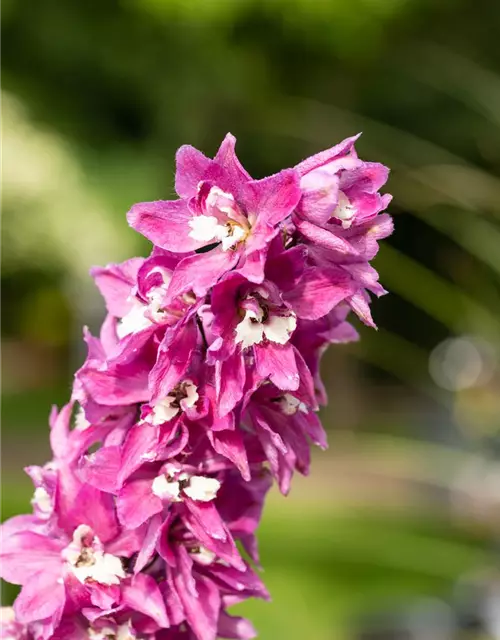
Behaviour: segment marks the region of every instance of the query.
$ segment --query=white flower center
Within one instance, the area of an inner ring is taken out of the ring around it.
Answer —
[[[299,411],[304,413],[308,413],[307,406],[297,398],[292,395],[288,393],[285,393],[280,400],[280,407],[282,411],[285,415],[295,415]]]
[[[116,627],[104,626],[99,629],[91,628],[88,629],[88,636],[89,640],[137,640],[137,637],[133,631],[129,623],[124,623]]]
[[[48,493],[45,488],[41,487],[37,487],[34,492],[31,504],[38,509],[40,517],[49,517],[52,512],[53,508],[52,501]]]
[[[104,552],[101,542],[87,525],[80,525],[74,532],[72,541],[63,552],[63,556],[70,566],[73,573],[82,584],[88,580],[93,581],[106,585],[117,585],[126,575],[119,557]]]
[[[171,278],[171,274],[160,266],[152,268],[148,275],[150,276],[155,273],[159,273],[164,281],[161,285],[151,288],[146,295],[149,301],[148,304],[143,303],[133,295],[129,296],[128,300],[132,305],[129,311],[119,322],[117,328],[117,333],[119,340],[127,335],[138,332],[150,326],[153,322],[160,323],[164,321],[165,317],[165,312],[161,308],[164,296]]]
[[[83,431],[90,427],[91,423],[86,419],[84,409],[80,406],[77,411],[75,417],[75,429],[79,431]]]
[[[213,563],[216,557],[216,554],[202,546],[199,546],[194,549],[190,551],[191,557],[200,564],[207,566]]]
[[[203,214],[195,216],[188,223],[191,229],[189,236],[198,241],[207,243],[214,242],[221,242],[224,252],[233,247],[245,239],[249,232],[249,221],[239,210],[232,195],[223,191],[217,187],[212,187],[206,199],[205,206],[208,215]]]
[[[247,310],[243,319],[236,327],[236,343],[241,343],[243,349],[262,342],[264,336],[270,341],[279,344],[286,344],[296,327],[296,317],[293,312],[286,316],[274,315],[270,315],[264,322],[262,314],[259,318],[253,310]]]
[[[356,213],[355,209],[343,191],[338,191],[338,202],[336,207],[332,215],[332,217],[338,218],[342,223],[342,227],[346,229],[350,228],[354,217]]]
[[[159,498],[175,502],[181,501],[180,494],[180,486],[179,481],[167,479],[166,475],[164,474],[158,476],[153,480],[152,489],[153,493]]]
[[[184,489],[184,493],[189,497],[194,500],[205,502],[208,502],[214,500],[220,487],[220,483],[217,479],[204,477],[205,476],[192,476],[187,487]]]
[[[190,476],[185,473],[181,473],[176,480],[168,477],[164,474],[156,477],[153,482],[152,489],[153,493],[162,499],[168,500],[174,502],[178,502],[182,501],[182,493],[193,500],[197,501],[206,502],[214,500],[220,487],[220,483],[217,479],[200,476]]]
[[[145,311],[147,310],[148,306],[144,304],[134,297],[132,301],[132,306],[129,312],[123,317],[122,317],[117,326],[117,335],[119,339],[121,339],[130,334],[137,333],[153,324],[151,320],[145,316]]]
[[[12,623],[15,622],[15,613],[12,607],[0,607],[1,621],[4,624]]]
[[[181,383],[168,395],[153,406],[152,417],[151,421],[154,426],[159,425],[170,421],[183,410],[193,407],[199,399],[199,395],[197,391],[197,386],[190,380],[186,380]]]

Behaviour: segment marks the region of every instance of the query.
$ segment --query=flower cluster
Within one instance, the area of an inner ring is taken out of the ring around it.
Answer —
[[[108,310],[98,338],[84,331],[89,355],[75,377],[70,403],[50,415],[52,462],[26,469],[35,486],[32,515],[16,516],[2,526],[2,577],[23,587],[12,610],[3,610],[2,636],[22,640],[213,640],[217,637],[247,639],[256,635],[249,621],[228,614],[227,608],[250,597],[269,597],[256,571],[259,561],[255,536],[266,494],[274,477],[282,493],[287,494],[294,470],[308,474],[311,442],[325,449],[326,437],[315,411],[326,399],[318,364],[327,344],[356,340],[357,333],[345,319],[351,310],[366,324],[373,326],[368,297],[385,293],[370,262],[378,250],[377,241],[392,233],[391,217],[383,213],[391,198],[378,192],[389,176],[384,165],[360,160],[354,150],[355,136],[267,179],[253,180],[235,157],[235,139],[228,134],[213,160],[188,145],[178,150],[175,188],[180,199],[136,204],[127,215],[130,225],[153,243],[151,256],[91,270]]]

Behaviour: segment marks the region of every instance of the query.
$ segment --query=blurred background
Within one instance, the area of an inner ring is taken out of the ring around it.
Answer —
[[[238,608],[253,619],[263,640],[443,640],[500,638],[500,566],[498,562],[500,523],[500,46],[500,3],[492,0],[92,0],[78,3],[55,0],[3,0],[3,142],[2,327],[3,517],[28,510],[32,487],[21,467],[48,460],[47,416],[51,404],[66,402],[73,371],[84,359],[80,326],[98,327],[104,307],[88,275],[89,266],[147,254],[149,245],[127,227],[124,215],[133,202],[173,197],[174,151],[189,142],[212,156],[227,130],[237,135],[239,157],[253,176],[263,177],[362,130],[359,155],[390,165],[396,233],[383,245],[375,264],[390,295],[372,303],[378,333],[360,326],[361,343],[331,348],[322,366],[332,401],[322,415],[330,436],[330,451],[316,455],[310,479],[298,478],[288,499],[272,494],[262,525],[261,546],[264,577],[274,597],[273,604],[253,602]],[[7,587],[5,601],[15,596]]]

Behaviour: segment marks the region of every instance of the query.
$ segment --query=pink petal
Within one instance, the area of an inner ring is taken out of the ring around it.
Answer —
[[[185,619],[185,615],[181,600],[177,592],[171,576],[167,575],[166,580],[158,585],[161,591],[164,599],[167,615],[170,621],[171,625],[180,625]]]
[[[67,403],[58,413],[56,407],[53,407],[50,419],[50,425],[51,429],[50,434],[50,440],[51,448],[56,458],[63,458],[67,455],[68,439],[70,427],[69,427],[73,409],[74,402]]]
[[[206,433],[215,451],[233,462],[238,469],[245,480],[250,481],[251,477],[246,451],[241,432],[237,430],[220,430],[214,431],[210,430]]]
[[[237,251],[224,251],[218,248],[215,248],[205,253],[201,253],[186,257],[179,264],[175,270],[167,292],[170,299],[173,299],[182,294],[193,290],[197,296],[204,296],[209,289],[226,273],[232,270],[239,260],[239,255]]]
[[[65,603],[65,589],[64,585],[60,579],[60,574],[43,571],[32,573],[30,578],[21,591],[14,604],[14,608],[16,615],[16,619],[21,623],[25,624],[50,618],[54,627],[59,623]]]
[[[102,585],[97,583],[91,585],[89,590],[90,594],[91,603],[104,611],[112,609],[116,603],[120,601],[120,588],[116,585]]]
[[[286,294],[285,298],[299,318],[315,320],[324,316],[328,313],[338,304],[354,293],[357,287],[348,273],[344,270],[331,267],[324,268],[310,267],[305,271],[303,276],[296,286]]]
[[[115,493],[118,487],[117,482],[118,473],[121,467],[121,446],[110,446],[104,447],[93,453],[85,456],[80,459],[79,468],[79,477],[85,482],[103,491],[111,493]]]
[[[346,155],[350,152],[354,144],[361,134],[361,133],[346,139],[337,145],[312,156],[299,163],[295,168],[301,176],[302,176],[313,170],[323,166],[327,164],[333,160]]]
[[[281,345],[276,345],[269,343],[265,346],[255,345],[254,349],[256,369],[260,377],[264,379],[269,378],[279,389],[292,391],[297,389],[300,383],[300,379],[297,371],[294,350],[291,344]]]
[[[138,271],[145,259],[141,258],[133,258],[120,264],[111,264],[104,267],[95,267],[91,269],[90,273],[94,280],[105,301],[108,312],[114,316],[120,318],[126,315],[131,307],[130,296],[132,289],[136,284]]]
[[[229,175],[232,182],[236,184],[243,182],[250,181],[251,177],[243,167],[237,157],[235,152],[236,138],[229,132],[225,137],[214,159],[215,162],[223,166],[223,167]]]
[[[305,261],[307,257],[307,248],[303,245],[297,245],[289,249],[281,252],[275,256],[270,256],[266,265],[266,277],[278,286],[279,290],[286,291],[294,287],[304,272],[305,265]]]
[[[135,529],[155,515],[162,511],[163,504],[160,498],[152,492],[152,479],[147,479],[143,480],[134,480],[125,484],[118,495],[117,500],[117,510],[119,519],[122,525],[129,529]]]
[[[298,210],[301,216],[310,222],[318,225],[322,225],[328,222],[338,202],[338,177],[322,170],[316,170],[302,177],[300,184],[303,194]]]
[[[162,594],[158,586],[153,577],[146,574],[137,574],[132,579],[130,584],[124,584],[122,591],[122,602],[130,607],[134,610],[138,611],[149,617],[157,623],[160,628],[166,628],[170,625],[165,606]]]
[[[370,309],[369,305],[369,301],[366,295],[361,292],[359,292],[349,298],[349,303],[354,312],[356,313],[363,323],[372,328],[377,328],[373,320]]]
[[[144,423],[133,426],[130,430],[126,438],[122,448],[122,453],[121,468],[118,474],[117,481],[117,485],[121,486],[125,480],[145,462],[150,462],[156,459],[156,451],[158,443],[159,431],[155,426]]]
[[[139,203],[133,206],[127,214],[128,224],[148,239],[155,245],[173,252],[186,253],[201,247],[203,244],[189,236],[191,230],[189,223],[193,216],[185,201],[181,200],[173,201],[159,201]]]
[[[247,187],[248,193],[245,194],[245,204],[247,211],[257,214],[256,228],[263,223],[275,226],[289,216],[300,200],[301,194],[298,175],[294,169],[288,169],[269,177],[248,183]]]
[[[85,524],[92,528],[103,544],[117,536],[119,530],[114,505],[114,499],[111,494],[101,492],[97,488],[87,484],[82,484],[77,480],[72,472],[62,467],[59,471],[59,484],[56,496],[56,511],[59,517],[59,525],[71,536],[74,530],[81,524]]]
[[[184,571],[175,572],[173,576],[175,586],[183,606],[187,620],[198,640],[216,640],[217,630],[217,624],[220,608],[220,596],[218,588],[210,581],[200,577],[196,582],[196,592],[194,593],[188,577],[189,573],[189,564]],[[182,549],[182,554],[188,555],[184,548]]]
[[[354,246],[346,240],[336,234],[306,220],[295,216],[294,222],[298,230],[309,240],[313,243],[330,250],[340,259],[347,257],[351,258],[355,258],[359,255]]]
[[[237,269],[237,273],[239,274],[251,282],[260,283],[264,281],[264,272],[267,254],[267,248],[265,249],[260,249],[249,252],[246,254],[243,265]],[[274,237],[275,233],[270,233],[268,236],[269,241]]]
[[[231,411],[242,398],[245,382],[245,362],[241,351],[238,348],[228,359],[222,362],[217,362],[215,369],[218,404],[217,412],[219,416],[225,416]]]
[[[195,536],[202,528],[204,536],[205,534],[216,540],[224,541],[229,537],[225,526],[213,502],[208,502],[194,501],[185,497],[184,504],[193,517],[191,522],[196,529]]]
[[[139,553],[134,564],[134,573],[140,572],[151,560],[155,552],[161,528],[162,522],[161,514],[160,516],[159,514],[152,517],[148,524],[145,536]]]
[[[30,581],[33,574],[42,571],[55,572],[60,571],[61,565],[60,554],[64,544],[61,540],[49,538],[40,534],[28,531],[20,531],[7,537],[2,530],[2,542],[0,552],[1,565],[0,570],[0,577],[14,584],[24,584]]]
[[[78,374],[87,392],[95,402],[110,406],[117,406],[148,401],[147,370],[144,366],[119,366],[104,370],[85,365]]]
[[[176,166],[175,189],[177,193],[181,198],[188,199],[197,195],[198,184],[204,179],[205,174],[212,162],[198,150],[189,145],[183,145],[178,150],[176,154]]]
[[[163,399],[182,379],[190,363],[198,338],[198,329],[193,318],[187,317],[187,321],[167,331],[159,347],[156,363],[149,375],[149,382],[152,393],[152,401]]]
[[[118,535],[111,541],[106,544],[106,552],[107,552],[113,555],[129,558],[140,550],[144,542],[146,531],[146,526],[144,525],[134,530],[128,530],[122,529]]]
[[[220,638],[242,640],[251,640],[257,637],[257,632],[251,623],[247,620],[241,617],[231,616],[224,611],[221,611],[218,623],[218,634]]]

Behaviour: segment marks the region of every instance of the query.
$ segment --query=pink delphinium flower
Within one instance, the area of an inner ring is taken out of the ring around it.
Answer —
[[[309,473],[311,443],[326,449],[326,437],[316,412],[327,401],[318,366],[326,346],[359,338],[346,318],[351,310],[372,326],[368,295],[385,293],[370,262],[378,250],[378,240],[390,234],[393,225],[384,210],[391,197],[378,194],[389,173],[381,164],[360,161],[354,149],[355,137],[269,178],[253,180],[235,156],[235,139],[229,134],[212,161],[191,147],[182,147],[177,154],[176,190],[180,199],[137,204],[128,212],[129,223],[153,242],[152,255],[91,270],[108,311],[98,338],[85,331],[88,358],[76,374],[70,403],[50,416],[52,461],[25,469],[34,483],[33,515],[16,516],[2,525],[2,577],[23,587],[12,609],[2,610],[1,636],[22,640],[207,640],[256,637],[250,622],[228,614],[228,608],[250,597],[269,597],[255,569],[259,564],[256,536],[265,498],[274,476],[282,493],[289,492],[294,471]]]

